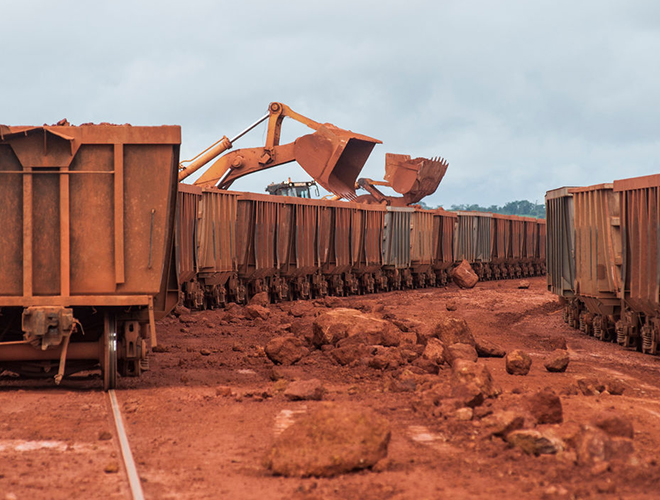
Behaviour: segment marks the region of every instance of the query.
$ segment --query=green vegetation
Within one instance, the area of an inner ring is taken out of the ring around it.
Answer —
[[[526,200],[521,200],[517,201],[509,202],[502,206],[493,205],[489,207],[483,207],[477,204],[467,205],[452,205],[450,210],[455,211],[473,211],[499,213],[499,214],[525,216],[526,217],[545,218],[545,204],[536,204]]]

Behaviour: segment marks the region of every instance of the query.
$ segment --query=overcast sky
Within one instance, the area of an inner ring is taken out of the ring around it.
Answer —
[[[65,117],[72,123],[109,122],[142,125],[178,124],[182,126],[182,159],[191,157],[223,135],[233,136],[265,113],[270,101],[281,101],[305,116],[381,139],[361,176],[383,178],[385,152],[446,157],[451,166],[437,192],[425,200],[430,205],[499,204],[521,199],[542,202],[546,190],[566,185],[586,185],[660,172],[660,1],[415,1],[193,1],[26,1],[1,3],[3,49],[0,84],[0,123],[11,125],[51,124]],[[297,165],[254,174],[234,184],[233,188],[262,192],[268,183],[287,179],[306,180],[307,174]],[[234,148],[263,146],[265,124],[236,143]],[[287,142],[310,130],[285,120],[282,139]]]

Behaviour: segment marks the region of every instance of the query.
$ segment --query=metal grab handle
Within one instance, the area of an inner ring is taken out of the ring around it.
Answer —
[[[149,248],[149,252],[148,269],[152,269],[152,255],[153,243],[154,223],[154,219],[156,210],[152,208],[151,213],[150,233]]]

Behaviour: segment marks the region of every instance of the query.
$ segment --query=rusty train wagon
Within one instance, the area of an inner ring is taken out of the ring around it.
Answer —
[[[359,238],[353,238],[354,229],[358,223],[364,221],[364,218],[359,216],[359,206],[352,203],[341,203],[335,202],[319,206],[319,220],[317,238],[320,271],[327,284],[327,292],[332,295],[343,295],[347,291],[356,291],[358,286],[357,280],[352,272],[353,268],[358,265],[360,259]],[[367,221],[369,228],[373,228],[372,221]],[[381,242],[377,241],[378,256]],[[368,259],[371,260],[371,252]]]
[[[199,265],[199,249],[196,242],[199,229],[199,220],[202,189],[198,187],[183,184],[179,184],[177,194],[175,244],[175,262],[177,283],[181,283],[181,301],[193,309],[201,309],[204,305],[204,292],[198,281]]]
[[[515,276],[513,256],[514,247],[513,242],[513,228],[511,217],[500,214],[492,214],[492,228],[493,234],[491,240],[491,263],[489,267],[489,277],[496,279],[506,278]]]
[[[657,354],[660,340],[660,242],[660,174],[580,188],[563,188],[547,192],[546,199],[548,214],[548,289],[565,299],[565,320],[572,326],[603,340],[616,341],[624,347],[635,347],[644,352]]]
[[[156,342],[154,321],[176,304],[178,293],[174,284],[168,285],[176,200],[176,177],[180,139],[180,127],[142,127],[99,125],[16,127],[0,126],[0,246],[0,367],[23,375],[55,377],[57,383],[66,375],[82,370],[102,368],[104,389],[115,387],[117,374],[136,377],[146,366],[146,339]]]
[[[385,228],[386,212],[384,207],[379,205],[364,205],[356,203],[351,203],[350,250],[352,266],[348,273],[344,273],[343,280],[345,294],[370,293],[381,290],[387,290],[392,276],[383,268],[383,261],[385,238]],[[332,205],[332,210],[341,210],[344,203],[335,201]]]
[[[204,188],[178,183],[175,260],[181,303],[192,309],[201,309],[221,307],[230,301],[241,303],[246,301],[246,290],[244,286],[239,286],[238,270],[242,265],[244,273],[248,264],[245,260],[239,261],[236,247],[246,248],[246,233],[237,234],[238,214],[238,198],[241,193]],[[246,249],[243,253],[247,255],[250,252]]]
[[[624,346],[638,346],[644,353],[657,354],[660,341],[660,174],[616,181],[613,184],[614,195],[618,198],[620,212],[620,226],[622,257],[620,262],[621,266],[620,298],[622,299],[622,312],[616,325],[617,341]]]
[[[578,315],[580,330],[603,340],[613,340],[615,335],[615,325],[620,313],[621,262],[622,256],[620,225],[620,208],[619,197],[613,190],[613,184],[601,184],[592,186],[569,189],[569,193],[573,195],[575,241],[575,293],[581,300],[576,304],[581,310],[572,312],[572,316]]]
[[[538,252],[538,228],[537,219],[528,217],[520,217],[523,219],[524,229],[524,238],[522,266],[522,275],[525,277],[534,275],[534,264],[535,264]]]
[[[434,232],[435,226],[434,221],[437,217],[432,211],[419,209],[417,209],[412,213],[410,242],[411,250],[411,269],[414,281],[414,287],[421,288],[428,286],[432,287],[436,286],[436,275],[432,268],[435,253],[434,243],[437,244],[437,238],[434,242]]]

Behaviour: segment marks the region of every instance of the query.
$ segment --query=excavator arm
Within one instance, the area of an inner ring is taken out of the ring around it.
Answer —
[[[235,180],[249,174],[292,162],[296,160],[293,143],[269,148],[246,148],[227,153],[214,162],[209,168],[194,184],[204,187],[216,186],[221,189],[228,189]]]
[[[269,113],[232,139],[223,138],[189,162],[181,162],[179,176],[180,181],[232,147],[234,141],[268,118],[268,129],[265,147],[240,149],[223,155],[210,166],[194,184],[205,187],[216,186],[226,190],[237,179],[245,175],[295,161],[299,163],[316,182],[327,190],[339,196],[350,199],[355,198],[355,182],[375,144],[382,143],[379,140],[336,127],[331,124],[321,124],[297,113],[284,104],[274,102],[269,105]],[[291,143],[280,145],[281,128],[284,117],[291,118],[313,129],[314,133],[301,136]]]

